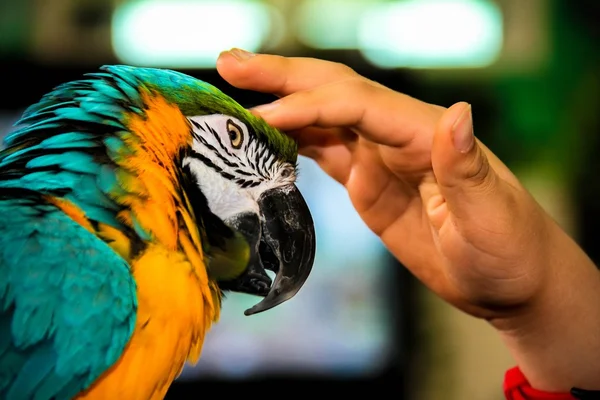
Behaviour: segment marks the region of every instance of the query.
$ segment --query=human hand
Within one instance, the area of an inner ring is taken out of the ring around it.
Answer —
[[[377,234],[392,253],[421,280],[444,299],[476,316],[491,319],[528,302],[539,289],[544,277],[547,253],[541,250],[547,245],[548,218],[509,170],[481,144],[474,140],[470,105],[461,102],[448,109],[420,101],[384,87],[357,74],[346,66],[321,60],[259,55],[241,61],[226,52],[219,60],[218,71],[234,86],[280,95],[282,100],[254,110],[272,124],[298,138],[301,153],[314,159],[330,175],[346,187],[354,206],[369,228]]]
[[[471,315],[488,320],[500,331],[505,342],[531,383],[540,389],[566,390],[573,386],[593,388],[600,373],[600,282],[600,275],[592,262],[544,211],[503,163],[474,137],[470,105],[461,102],[447,108],[426,103],[394,91],[359,75],[346,66],[314,59],[250,54],[236,50],[221,54],[216,67],[223,78],[236,87],[275,94],[281,98],[274,103],[256,108],[254,112],[298,140],[301,154],[312,158],[331,176],[345,186],[355,208],[370,229],[378,235],[390,251],[420,280],[441,297]]]

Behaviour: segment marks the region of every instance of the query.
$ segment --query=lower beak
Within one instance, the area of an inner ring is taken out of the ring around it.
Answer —
[[[301,288],[310,274],[314,261],[316,246],[314,224],[308,207],[300,192],[295,185],[292,184],[266,191],[258,200],[261,215],[260,224],[256,215],[246,214],[244,218],[238,219],[240,226],[235,228],[243,235],[250,244],[251,252],[249,264],[244,273],[234,280],[220,285],[224,289],[264,296],[262,301],[245,311],[245,315],[252,315],[272,308],[292,298]],[[265,270],[275,271],[276,277],[272,283]]]

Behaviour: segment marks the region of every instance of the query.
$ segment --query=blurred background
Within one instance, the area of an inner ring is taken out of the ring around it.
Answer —
[[[600,166],[594,155],[600,148],[600,69],[599,34],[600,2],[591,0],[177,0],[0,0],[0,132],[7,132],[22,110],[57,84],[79,77],[109,62],[178,69],[218,86],[247,107],[272,100],[270,96],[236,90],[224,82],[213,69],[218,52],[236,46],[252,51],[321,58],[346,63],[364,75],[390,87],[426,101],[446,106],[462,100],[473,104],[476,135],[513,169],[530,191],[595,260],[599,261],[600,180],[596,179]],[[514,364],[493,331],[486,324],[454,310],[432,296],[392,259],[355,213],[343,189],[325,175],[309,160],[302,159],[299,185],[314,215],[319,244],[314,271],[303,290],[291,301],[267,313],[245,318],[242,311],[256,300],[242,295],[227,298],[220,323],[208,334],[202,360],[197,367],[187,367],[170,392],[169,399],[202,398],[207,387],[222,393],[243,391],[249,395],[282,397],[297,393],[318,394],[324,388],[340,396],[360,389],[388,388],[396,399],[502,399],[501,384],[505,370]]]

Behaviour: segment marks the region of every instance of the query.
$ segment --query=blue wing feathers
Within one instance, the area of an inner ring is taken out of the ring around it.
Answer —
[[[58,166],[63,170],[72,171],[77,173],[90,174],[96,174],[100,166],[94,162],[92,155],[76,151],[64,151],[59,154],[46,154],[38,156],[27,163],[25,168],[30,168],[32,169],[51,166]]]
[[[51,374],[53,366],[53,361],[55,354],[50,344],[46,344],[38,346],[31,356],[26,359],[16,376],[16,378],[11,384],[6,394],[6,399],[15,398],[13,399],[21,398],[22,395],[31,391],[30,387],[38,387],[45,377]],[[35,390],[29,397],[33,399],[37,397]]]
[[[46,94],[39,102],[32,105],[27,108],[23,113],[21,119],[15,122],[14,125],[15,126],[21,125],[32,122],[32,120],[39,120],[49,115],[50,112],[58,108],[72,106],[77,104],[73,100],[61,101],[48,101],[47,102],[48,98]]]
[[[40,144],[28,147],[18,150],[6,155],[0,162],[0,167],[6,166],[15,161],[19,161],[24,155],[36,153],[39,154],[47,154],[51,152],[51,150],[66,150],[88,148],[92,148],[102,146],[99,142],[85,136],[85,134],[73,132],[75,133],[65,133],[50,137],[42,141]]]
[[[125,261],[104,243],[53,206],[41,204],[29,205],[26,199],[0,200],[0,278],[0,293],[6,297],[8,286],[14,295],[9,301],[10,305],[0,315],[0,398],[9,400],[50,399],[67,399],[86,388],[117,360],[133,331],[136,309],[135,284]]]

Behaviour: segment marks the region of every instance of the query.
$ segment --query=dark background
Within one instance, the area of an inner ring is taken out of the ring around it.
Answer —
[[[533,12],[525,13],[517,1],[489,2],[499,4],[504,13],[503,30],[508,42],[497,62],[480,68],[412,68],[408,66],[389,69],[382,69],[370,63],[355,50],[321,50],[291,40],[267,51],[288,55],[317,57],[346,63],[362,74],[387,86],[426,101],[448,106],[458,101],[469,101],[473,106],[476,135],[520,176],[540,201],[596,261],[600,260],[600,239],[597,227],[600,220],[598,169],[600,92],[599,34],[600,3],[592,0],[566,1],[530,1]],[[122,63],[112,52],[109,37],[112,11],[122,2],[50,0],[46,1],[0,0],[0,111],[8,120],[57,84],[78,78],[103,64]],[[343,395],[360,389],[393,388],[395,398],[410,398],[416,386],[427,384],[421,374],[436,365],[427,365],[426,356],[429,345],[420,329],[422,319],[427,317],[417,294],[421,288],[405,270],[386,255],[376,261],[382,264],[380,284],[362,287],[381,302],[388,311],[380,322],[390,328],[385,339],[386,350],[392,355],[381,369],[368,373],[349,375],[339,373],[336,368],[312,373],[306,371],[294,373],[292,367],[281,374],[259,368],[252,374],[241,379],[215,373],[207,373],[175,383],[167,398],[198,398],[207,388],[218,391],[219,395],[239,392],[242,396],[280,397],[304,393],[320,396]],[[244,105],[250,106],[272,100],[271,96],[237,90],[222,80],[213,68],[185,68],[185,72],[216,85]],[[514,42],[531,42],[530,47],[518,47],[509,54],[509,37]],[[302,2],[272,2],[287,10],[286,17],[294,16],[290,5]],[[338,224],[337,220],[320,220],[323,226]],[[68,24],[69,30],[51,24]],[[321,392],[322,387],[333,392]],[[64,30],[64,36],[56,32]]]

